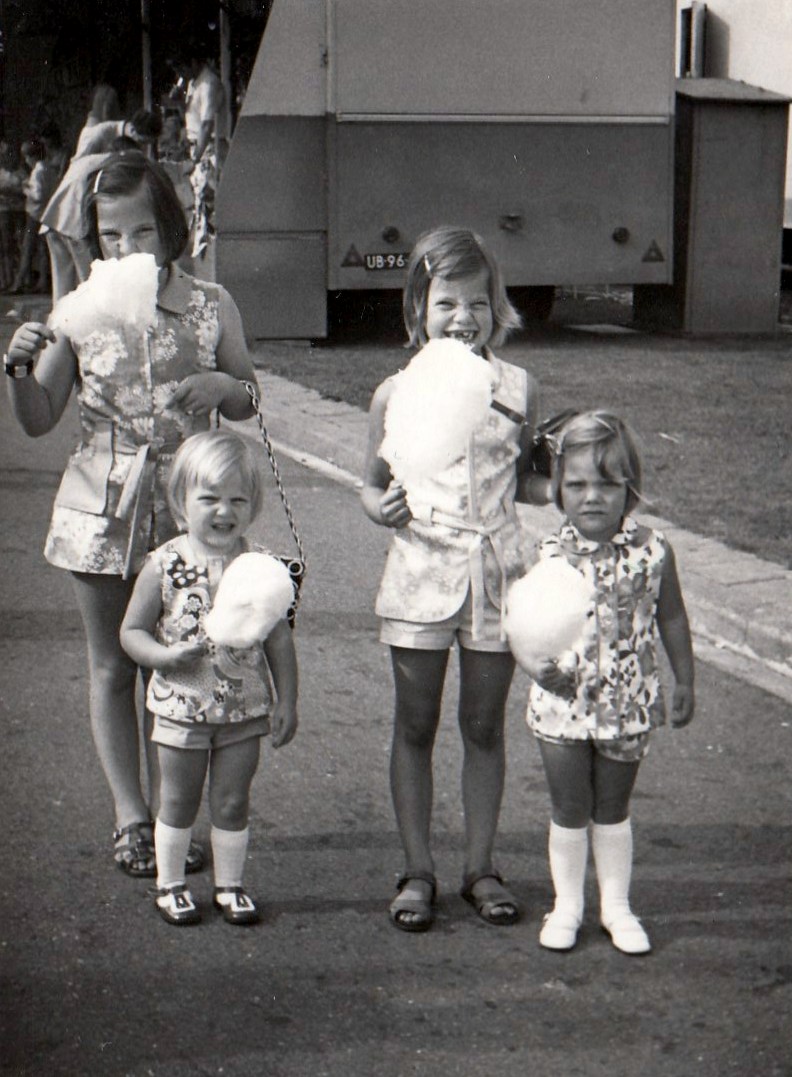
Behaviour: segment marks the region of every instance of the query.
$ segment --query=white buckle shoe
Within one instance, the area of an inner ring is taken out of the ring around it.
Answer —
[[[196,924],[201,921],[201,915],[188,888],[182,883],[154,890],[156,908],[160,915],[167,923],[177,926]]]
[[[539,937],[539,942],[542,947],[557,951],[567,951],[572,949],[576,944],[581,921],[578,917],[562,910],[553,910],[544,917]]]
[[[652,948],[651,943],[639,919],[629,911],[619,915],[613,920],[608,923],[602,922],[602,928],[609,936],[615,948],[623,953],[631,955],[640,955],[649,953]]]
[[[258,922],[259,914],[255,904],[240,885],[232,887],[216,887],[214,891],[213,902],[216,909],[221,912],[228,923],[235,925],[246,925]]]

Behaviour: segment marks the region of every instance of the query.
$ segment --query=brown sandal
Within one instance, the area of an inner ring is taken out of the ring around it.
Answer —
[[[117,828],[113,833],[114,849],[114,859],[118,867],[129,876],[137,878],[154,878],[157,872],[152,820],[146,820],[133,823],[121,828]],[[148,837],[144,832],[148,830]]]
[[[400,930],[415,933],[429,931],[434,921],[434,909],[436,901],[437,887],[435,876],[429,872],[415,871],[404,875],[397,881],[397,894],[389,908],[390,919],[394,926]],[[411,880],[423,881],[431,885],[431,894],[429,900],[402,896],[402,892]],[[406,913],[418,918],[408,920],[402,915]]]
[[[484,921],[495,926],[509,926],[517,922],[520,916],[520,909],[515,899],[505,890],[503,879],[497,871],[492,870],[478,874],[472,873],[464,877],[461,893],[461,897],[472,906]],[[475,885],[485,879],[492,879],[505,891],[497,895],[491,892],[483,897],[476,897],[473,892]]]

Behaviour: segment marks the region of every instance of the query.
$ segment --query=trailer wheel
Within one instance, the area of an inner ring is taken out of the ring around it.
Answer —
[[[512,302],[523,318],[524,324],[528,325],[546,322],[549,318],[552,310],[555,294],[555,287],[551,285],[545,286],[520,286],[508,288],[508,293]]]

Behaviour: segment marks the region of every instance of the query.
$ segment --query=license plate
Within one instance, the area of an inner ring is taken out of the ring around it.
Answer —
[[[404,268],[407,264],[409,256],[409,252],[389,252],[387,253],[366,253],[364,256],[365,267],[367,271],[380,271],[395,270]]]

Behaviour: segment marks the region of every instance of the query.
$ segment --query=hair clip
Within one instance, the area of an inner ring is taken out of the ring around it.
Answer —
[[[594,421],[606,430],[610,434],[616,436],[619,431],[608,421],[598,414],[594,414],[593,417]]]
[[[100,168],[96,175],[93,187],[93,195],[97,194],[101,177],[104,170]]]

